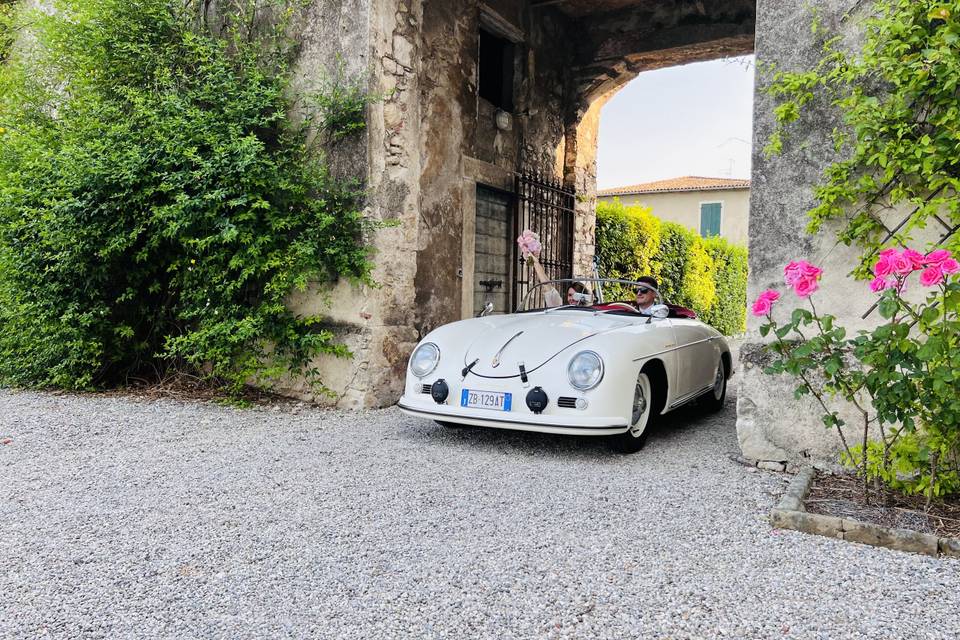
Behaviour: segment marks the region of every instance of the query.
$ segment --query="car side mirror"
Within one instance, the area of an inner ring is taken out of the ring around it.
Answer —
[[[488,301],[478,315],[478,317],[483,317],[487,315],[492,311],[494,307],[493,302]]]

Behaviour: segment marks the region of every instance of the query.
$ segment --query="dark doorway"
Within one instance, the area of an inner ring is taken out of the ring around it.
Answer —
[[[514,253],[513,248],[513,198],[510,194],[478,184],[476,195],[476,226],[474,280],[474,315],[479,314],[487,302],[492,302],[494,313],[507,313],[511,311],[511,297],[510,284],[513,278],[512,267]]]

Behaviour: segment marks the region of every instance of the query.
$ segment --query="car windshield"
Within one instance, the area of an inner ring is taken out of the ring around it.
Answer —
[[[645,288],[653,291],[656,303],[663,303],[662,299],[658,291],[647,284],[630,280],[587,278],[553,280],[536,284],[531,287],[518,307],[517,312],[540,310],[554,308],[565,310],[595,309],[600,308],[609,309],[609,305],[616,303],[624,303],[635,307],[638,288]]]

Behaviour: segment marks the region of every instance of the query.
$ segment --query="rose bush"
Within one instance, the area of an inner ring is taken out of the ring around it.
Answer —
[[[866,483],[881,484],[909,493],[923,493],[929,498],[960,492],[960,300],[960,283],[956,278],[960,265],[948,250],[940,249],[924,254],[909,248],[902,250],[891,249],[880,251],[869,288],[880,295],[876,305],[884,322],[850,337],[833,315],[817,312],[812,295],[819,287],[822,270],[804,261],[791,262],[784,270],[785,281],[798,297],[806,299],[809,309],[795,308],[786,320],[776,318],[775,308],[781,293],[771,289],[761,293],[752,305],[752,314],[768,319],[760,328],[761,336],[774,335],[775,341],[768,346],[778,356],[765,371],[770,374],[788,374],[797,378],[796,397],[812,394],[823,413],[824,425],[837,430],[844,448],[841,461],[856,469]],[[856,441],[851,442],[849,425],[841,418],[837,402],[849,403],[860,418]],[[902,297],[909,280],[919,273],[920,285],[931,289],[921,302],[914,303]]]

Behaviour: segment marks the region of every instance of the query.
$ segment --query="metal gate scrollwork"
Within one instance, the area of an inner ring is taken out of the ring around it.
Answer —
[[[524,230],[528,229],[538,234],[543,248],[539,259],[549,279],[564,279],[573,277],[573,255],[575,208],[575,191],[564,186],[559,180],[539,174],[520,173],[516,175],[515,186],[516,213],[514,217],[514,238],[518,237]],[[513,246],[516,279],[512,288],[514,310],[522,302],[528,292],[537,282],[533,267],[529,266],[519,253],[518,247],[514,241]]]

